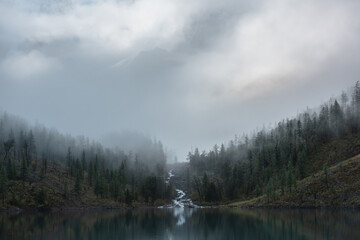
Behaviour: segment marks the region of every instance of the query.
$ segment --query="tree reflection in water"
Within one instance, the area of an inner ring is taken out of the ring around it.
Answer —
[[[24,213],[16,214],[0,213],[0,239],[146,239],[271,239],[357,239],[360,234],[360,212],[349,210],[283,210],[251,209],[201,209],[174,208],[170,209],[153,209],[113,210],[71,211],[47,213]]]

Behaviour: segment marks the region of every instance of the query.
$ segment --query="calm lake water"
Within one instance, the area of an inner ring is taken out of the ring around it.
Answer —
[[[151,209],[91,211],[71,211],[51,213],[26,213],[16,214],[0,213],[0,239],[137,239],[217,239],[343,239],[360,239],[360,212],[349,210],[278,210],[256,209],[190,209],[177,208],[173,209]]]

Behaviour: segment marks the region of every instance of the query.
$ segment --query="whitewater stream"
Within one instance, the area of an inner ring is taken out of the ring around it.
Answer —
[[[176,195],[175,199],[172,200],[173,203],[162,207],[174,208],[175,207],[186,208],[184,207],[190,208],[194,208],[199,207],[193,203],[191,199],[186,197],[186,193],[183,190],[176,188]],[[169,184],[172,177],[176,175],[173,174],[173,169],[172,169],[168,172],[168,176],[166,180],[165,181],[166,184]]]

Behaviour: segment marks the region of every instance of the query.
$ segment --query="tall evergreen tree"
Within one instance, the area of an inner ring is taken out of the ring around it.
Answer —
[[[78,194],[80,194],[81,188],[81,184],[80,186],[81,180],[81,174],[77,173],[76,175],[74,187],[74,191]]]
[[[7,191],[7,179],[5,169],[3,166],[4,165],[0,163],[0,196],[2,200],[3,205],[6,197]]]
[[[26,160],[23,158],[21,162],[21,170],[20,175],[22,180],[25,181],[26,181],[28,173],[27,164],[26,165]]]

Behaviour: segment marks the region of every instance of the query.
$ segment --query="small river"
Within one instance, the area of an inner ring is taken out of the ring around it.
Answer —
[[[175,189],[176,193],[176,197],[172,200],[172,204],[166,205],[159,208],[195,208],[200,207],[193,203],[191,199],[187,197],[186,193],[182,190],[178,188]],[[175,175],[174,176],[173,171],[172,169],[168,171],[168,176],[165,181],[166,184],[169,184],[171,180]]]

